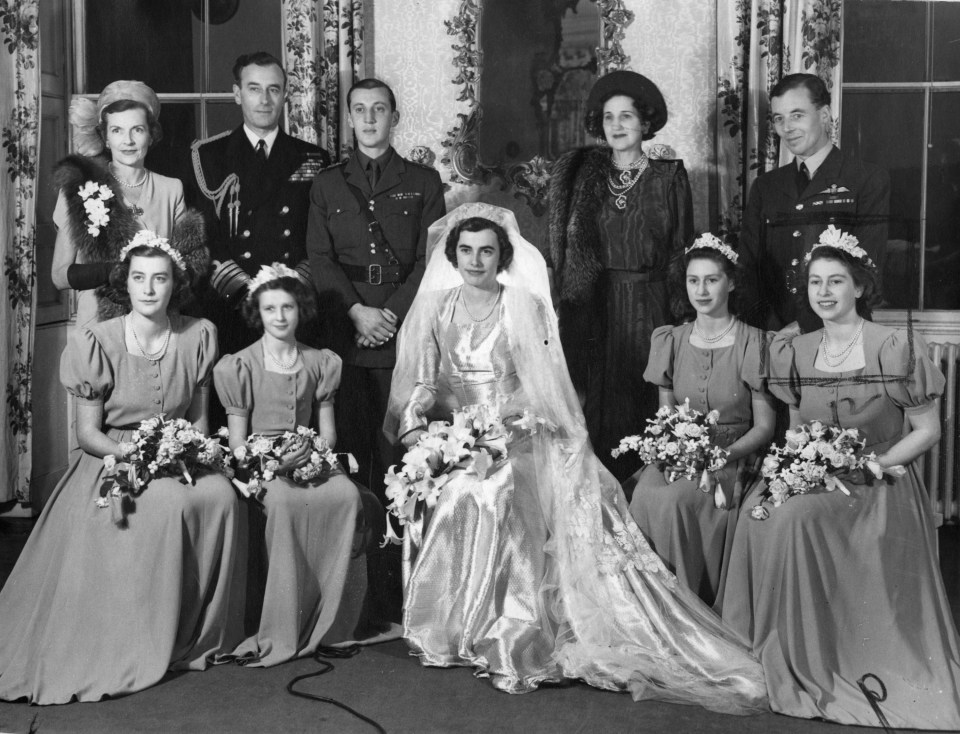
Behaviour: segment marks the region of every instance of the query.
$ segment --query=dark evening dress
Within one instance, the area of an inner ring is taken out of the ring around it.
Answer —
[[[906,475],[870,485],[844,482],[851,493],[816,491],[788,499],[764,521],[751,520],[749,513],[763,487],[760,482],[746,498],[734,541],[722,606],[723,619],[749,639],[763,665],[772,710],[793,716],[825,719],[846,724],[878,726],[878,719],[856,682],[869,672],[883,680],[888,696],[879,706],[892,727],[960,731],[960,646],[939,569],[935,531],[927,495],[915,464],[909,464]],[[944,388],[944,377],[929,360],[924,342],[906,332],[866,322],[863,331],[864,369],[838,373],[822,372],[814,367],[822,330],[791,338],[775,337],[771,347],[771,392],[800,411],[801,420],[857,428],[867,440],[866,450],[881,454],[900,439],[905,412],[929,410]]]
[[[663,472],[654,466],[645,467],[638,475],[630,505],[630,512],[654,549],[679,579],[711,606],[716,599],[729,558],[744,488],[737,483],[738,463],[734,462],[720,470],[717,476],[727,501],[726,509],[716,509],[713,495],[698,491],[699,478],[693,480],[682,478],[668,484]],[[656,387],[672,390],[678,404],[688,400],[691,407],[703,413],[716,409],[720,415],[715,438],[717,445],[727,448],[749,430],[752,424],[752,403],[756,396],[774,402],[767,391],[765,370],[768,342],[766,333],[738,321],[733,345],[711,349],[696,347],[689,343],[694,323],[657,329],[653,334],[650,359],[643,377]]]
[[[237,561],[243,545],[239,507],[234,489],[223,475],[207,475],[190,487],[170,478],[154,479],[136,499],[125,528],[115,524],[110,510],[96,507],[103,471],[103,459],[81,451],[53,492],[0,596],[0,699],[48,704],[98,700],[139,691],[160,681],[168,670],[203,670],[219,655],[230,652],[243,637],[243,565]],[[74,332],[61,360],[61,380],[80,405],[102,406],[106,434],[115,441],[130,441],[131,427],[160,412],[173,419],[185,416],[199,384],[209,383],[216,357],[216,330],[210,322],[171,315],[172,333],[167,350],[158,361],[126,352],[122,317]]]
[[[258,629],[233,652],[244,664],[267,667],[313,653],[321,644],[328,645],[353,638],[366,591],[366,557],[358,540],[362,535],[364,519],[359,488],[343,472],[335,471],[303,487],[282,476],[264,484],[263,511],[265,518],[264,537],[250,537],[250,543],[263,543],[268,566]],[[340,380],[341,359],[330,350],[316,350],[300,344],[303,366],[293,374],[265,370],[261,340],[235,354],[223,357],[214,370],[215,387],[228,415],[246,416],[250,433],[277,434],[295,430],[298,425],[315,427],[314,411],[325,403],[332,403]]]

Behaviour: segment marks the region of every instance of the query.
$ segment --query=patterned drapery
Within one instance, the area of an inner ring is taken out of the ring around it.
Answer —
[[[352,137],[346,124],[346,94],[353,82],[362,77],[363,49],[363,0],[284,0],[282,5],[284,16],[283,39],[288,77],[287,130],[291,135],[317,144],[326,150],[334,161],[338,160],[352,148]]]
[[[0,327],[5,346],[0,352],[0,373],[5,383],[5,411],[0,430],[0,502],[14,499],[24,504],[29,504],[32,461],[32,411],[31,386],[35,300],[35,201],[38,171],[40,71],[39,56],[38,0],[0,0],[0,34],[3,43],[0,53],[0,99],[4,100],[0,113],[4,164],[0,177],[0,252],[3,258],[3,276],[0,280]]]
[[[742,211],[752,182],[760,174],[775,168],[790,157],[781,153],[779,143],[769,119],[769,91],[785,74],[801,72],[819,74],[830,88],[835,140],[839,129],[840,93],[840,44],[842,0],[736,0],[717,3],[717,44],[718,94],[717,156],[720,227],[723,233],[735,236],[739,231]]]

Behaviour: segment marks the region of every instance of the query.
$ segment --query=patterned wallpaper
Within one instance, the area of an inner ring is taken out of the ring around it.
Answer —
[[[624,50],[631,58],[631,68],[650,77],[663,90],[671,118],[654,140],[671,145],[684,160],[691,177],[697,228],[709,228],[710,197],[714,195],[711,171],[715,168],[713,119],[716,95],[715,5],[698,0],[631,0],[628,8],[637,14],[634,23],[627,29]],[[457,112],[466,112],[467,106],[456,99],[459,89],[450,82],[455,75],[451,45],[455,41],[442,23],[456,14],[462,0],[374,0],[372,10],[373,73],[392,85],[397,94],[402,118],[394,136],[394,146],[405,156],[415,146],[426,145],[436,154],[438,167],[445,181],[450,173],[439,162],[446,133],[457,124]],[[542,249],[545,245],[543,218],[535,218],[527,206],[495,188],[482,189],[455,184],[447,196],[448,209],[468,200],[482,200],[512,208],[525,235]]]

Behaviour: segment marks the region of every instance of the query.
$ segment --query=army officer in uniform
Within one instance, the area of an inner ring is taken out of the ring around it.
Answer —
[[[792,162],[757,178],[752,187],[743,220],[739,250],[745,275],[741,300],[741,319],[760,328],[779,329],[796,321],[805,333],[823,326],[804,299],[798,308],[794,291],[805,294],[805,284],[795,282],[802,269],[793,267],[794,260],[800,262],[830,224],[855,235],[881,272],[887,238],[890,184],[888,172],[872,164],[843,156],[831,141],[830,95],[823,81],[813,74],[793,74],[783,77],[771,92],[772,121],[779,138],[796,157]]]
[[[207,202],[208,213],[214,222],[211,228],[211,253],[215,263],[210,288],[204,298],[205,315],[218,326],[221,354],[234,353],[260,337],[243,324],[237,309],[247,292],[247,284],[263,265],[278,261],[296,270],[307,283],[312,283],[305,245],[310,186],[317,173],[329,164],[328,154],[316,146],[290,136],[278,127],[286,92],[286,75],[279,60],[264,51],[238,57],[234,67],[234,96],[243,113],[243,126],[193,144],[191,151],[196,187]],[[302,328],[301,339],[315,345],[318,337],[315,323]]]

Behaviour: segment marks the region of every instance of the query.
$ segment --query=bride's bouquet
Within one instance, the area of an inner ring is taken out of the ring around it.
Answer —
[[[265,493],[264,483],[276,478],[283,456],[303,450],[305,445],[310,444],[310,452],[308,461],[290,473],[289,477],[296,484],[305,485],[326,473],[340,468],[339,456],[345,457],[350,474],[358,471],[358,464],[351,453],[334,453],[327,441],[311,428],[299,425],[294,432],[289,431],[276,435],[251,434],[243,444],[232,452],[237,471],[246,475],[247,482],[234,477],[234,484],[244,496],[261,500]],[[227,429],[220,429],[220,438],[228,438]]]
[[[611,452],[614,459],[630,451],[636,451],[645,465],[653,465],[663,472],[668,483],[674,482],[681,478],[693,480],[699,477],[698,489],[705,493],[713,493],[715,506],[723,510],[727,505],[725,496],[715,475],[726,463],[728,452],[714,444],[712,434],[720,415],[715,409],[705,414],[690,407],[688,399],[681,405],[663,406],[658,410],[654,419],[648,419],[643,435],[632,435],[622,438],[618,447]]]
[[[130,437],[131,448],[119,459],[114,455],[104,456],[104,479],[96,505],[102,508],[113,507],[116,522],[123,523],[122,495],[135,497],[142,493],[151,480],[163,477],[177,478],[184,484],[194,484],[194,478],[202,474],[217,473],[232,474],[228,461],[227,451],[216,439],[207,437],[185,419],[165,419],[161,413],[143,421]]]
[[[514,433],[508,428],[500,414],[500,405],[479,404],[465,407],[452,413],[452,422],[442,421],[431,422],[416,444],[402,458],[402,467],[392,465],[385,476],[388,503],[387,532],[380,547],[389,543],[398,544],[403,541],[393,530],[389,515],[397,517],[401,527],[415,521],[422,513],[423,509],[435,506],[443,488],[450,480],[454,471],[461,469],[485,479],[496,462],[506,459],[508,451],[507,446],[514,438]],[[541,425],[550,426],[549,422],[526,411],[511,422],[511,428],[524,432],[535,432]]]
[[[863,453],[864,442],[857,429],[826,426],[818,421],[813,421],[808,424],[801,424],[786,433],[786,444],[782,447],[772,446],[763,460],[761,474],[767,481],[759,503],[751,509],[751,518],[758,520],[766,520],[771,514],[763,504],[768,499],[774,507],[778,507],[795,495],[805,494],[817,488],[851,494],[837,475],[869,472],[879,480],[885,473],[895,476],[903,476],[905,468],[899,465],[881,469],[874,453]]]

